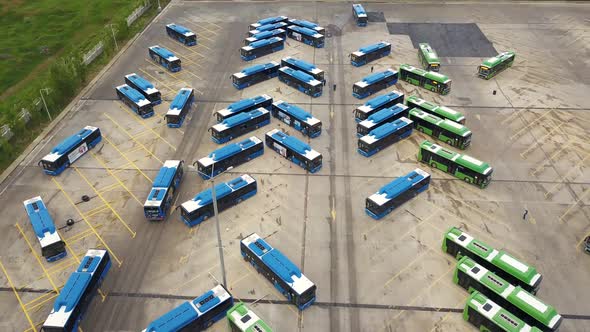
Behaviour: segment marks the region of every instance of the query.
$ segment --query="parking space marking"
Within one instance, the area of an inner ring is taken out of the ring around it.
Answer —
[[[75,166],[73,166],[74,169],[93,190],[97,195],[103,202],[103,203],[109,207],[109,208],[117,218],[130,233],[133,239],[136,235],[136,232],[132,230],[129,226],[116,211],[102,195],[96,189],[84,174]]]
[[[156,136],[169,146],[175,151],[176,151],[176,147],[175,147],[150,127],[144,124],[143,122],[136,119],[135,114],[124,108],[122,106],[118,104],[119,107],[131,116],[132,116],[133,120],[141,125],[148,130],[149,130]]]
[[[97,190],[102,193],[108,192],[115,189],[116,188],[120,186],[120,184],[118,183],[114,183],[112,184]]]
[[[383,287],[385,287],[389,288],[389,283],[391,282],[408,269],[414,264],[420,260],[423,257],[430,251],[433,249],[429,248],[428,249],[420,254],[416,257],[408,264],[403,268],[397,272],[397,273],[384,283]]]
[[[53,293],[52,291],[52,296],[51,296],[36,304],[29,308],[25,303],[25,307],[26,306],[28,311],[30,312],[34,312],[39,309],[45,304],[50,301],[53,300],[59,296],[59,293]],[[60,288],[60,289],[63,288],[63,284]]]
[[[442,318],[442,319],[435,323],[433,328],[429,331],[431,332],[435,332],[439,330],[438,329],[437,324],[441,324],[442,323],[451,316],[452,312],[447,312]],[[461,306],[462,303],[466,303],[466,302],[470,295],[466,295],[462,300],[457,303],[454,307]],[[440,308],[437,308],[436,312],[440,311]]]
[[[572,172],[577,171],[590,156],[590,154],[589,153],[586,157],[577,163],[574,167],[570,168],[568,172],[563,176],[559,175],[559,172],[558,174],[559,178],[563,181],[561,183],[557,183],[545,193],[545,198],[552,194],[553,191],[559,186],[564,184],[568,180],[566,179]]]
[[[122,180],[117,177],[112,171],[111,169],[107,167],[103,160],[97,156],[94,152],[90,151],[91,155],[97,160],[118,183],[121,187],[122,187],[141,205],[139,206],[143,206],[143,202],[142,202],[129,190]]]
[[[561,122],[551,130],[544,136],[541,138],[537,140],[535,144],[531,144],[525,151],[520,154],[521,158],[526,158],[526,155],[535,149],[540,147],[543,142],[548,138],[557,130],[563,125],[567,123],[565,122]]]
[[[109,251],[109,253],[119,265],[119,268],[122,264],[122,262],[115,253],[106,243],[89,221],[86,218],[71,198],[65,191],[59,182],[55,178],[51,178],[56,187],[59,189],[69,202],[70,204],[77,212],[80,215],[87,225],[87,226],[91,228],[104,247]]]
[[[73,243],[81,239],[81,238],[85,238],[87,234],[93,234],[92,229],[87,229],[85,230],[80,232],[74,235],[67,239],[63,239],[63,240],[68,242],[69,243]],[[97,228],[97,229],[103,226],[101,224],[94,227]]]
[[[53,298],[58,295],[53,291],[49,291],[28,302],[24,304],[25,307],[29,307],[31,304],[36,302],[40,300],[49,295],[53,295],[55,296],[51,298]]]
[[[36,253],[35,250],[31,244],[29,240],[22,229],[18,223],[15,223],[15,226],[18,230],[26,242],[33,256],[34,256],[38,263],[41,268],[48,279],[53,288],[56,293],[59,293],[58,289],[56,285],[52,279],[47,271],[47,270],[42,263],[39,257]],[[59,234],[59,232],[55,231]]]
[[[549,110],[539,117],[536,118],[531,122],[527,124],[510,137],[510,140],[514,140],[516,138],[520,137],[522,133],[524,133],[532,126],[538,122],[543,118],[551,113],[554,110]]]
[[[547,166],[547,161],[552,162],[555,157],[556,157],[567,149],[573,142],[570,140],[565,144],[553,154],[551,155],[540,163],[530,174],[531,176],[535,176],[543,169]]]
[[[172,74],[167,70],[164,67],[162,72],[172,77],[173,78],[179,82],[175,82],[175,84],[181,83],[185,86],[190,86],[187,82],[177,77]],[[146,58],[144,58],[148,63],[152,64],[154,63]],[[178,89],[172,89],[175,91]],[[140,69],[143,73],[144,71]],[[152,77],[154,76],[149,75]]]
[[[159,79],[154,76],[150,74],[146,71],[140,68],[138,69],[148,76],[156,81],[163,86],[169,90],[170,90],[170,93],[174,93],[178,90],[176,89],[174,89]]]
[[[522,113],[527,111],[527,109],[521,109],[520,111],[514,112],[503,120],[501,123],[503,125],[514,120],[522,114]]]
[[[179,53],[179,54],[183,59],[180,60],[186,60],[191,63],[200,66],[202,69],[203,67],[202,66],[195,62],[194,61],[191,57],[197,55],[203,58],[205,58],[205,56],[196,51],[192,50],[192,49],[187,47],[184,45],[180,44],[181,48],[182,47],[191,53],[190,55],[186,55]],[[178,53],[174,48],[176,47],[171,47],[167,45],[164,45],[168,48],[173,49],[171,50]]]
[[[582,201],[586,195],[590,193],[590,188],[588,188],[579,196],[578,200],[573,203],[559,218],[560,224],[564,223],[564,219],[571,211],[574,208],[578,205],[578,203],[582,202]]]
[[[3,264],[1,260],[0,261],[0,267],[6,277],[6,278],[16,297],[18,302],[30,325],[32,330],[35,331],[36,327],[32,320],[31,319],[18,293]]]

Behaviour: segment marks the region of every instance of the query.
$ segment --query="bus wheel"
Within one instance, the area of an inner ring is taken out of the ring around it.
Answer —
[[[424,129],[421,127],[419,127],[418,130],[419,132],[424,133]]]
[[[206,215],[203,217],[203,221],[208,219],[208,217],[210,216]]]
[[[466,183],[471,183],[471,180],[469,178],[465,177],[464,180]]]
[[[436,163],[435,162],[431,162],[431,167],[436,168]]]
[[[241,203],[242,202],[242,198],[238,198],[237,200],[237,204]]]
[[[447,143],[452,146],[454,146],[453,141],[452,140],[448,140]]]

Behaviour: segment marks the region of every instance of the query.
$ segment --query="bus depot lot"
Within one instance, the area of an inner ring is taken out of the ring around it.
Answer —
[[[78,105],[0,187],[1,231],[1,323],[10,331],[32,330],[44,320],[59,290],[86,250],[96,246],[110,249],[115,264],[81,324],[84,331],[139,330],[184,300],[195,298],[221,279],[213,219],[189,230],[174,211],[165,223],[147,223],[141,207],[161,163],[167,159],[184,159],[187,166],[220,146],[212,142],[206,129],[214,123],[213,113],[234,101],[264,93],[303,107],[324,123],[321,137],[310,140],[273,118],[270,125],[251,133],[263,139],[265,133],[276,126],[303,140],[323,155],[323,169],[310,175],[269,149],[260,157],[221,175],[218,181],[226,181],[248,172],[259,182],[257,195],[220,214],[228,287],[236,298],[258,302],[251,307],[277,331],[473,331],[459,315],[468,293],[451,282],[455,260],[440,250],[443,231],[457,225],[476,237],[537,267],[544,277],[538,296],[566,316],[562,329],[569,332],[590,329],[589,312],[579,299],[589,298],[590,260],[581,252],[581,242],[590,229],[588,225],[590,194],[590,146],[586,138],[590,126],[589,103],[582,95],[590,83],[581,73],[578,61],[584,50],[574,40],[588,36],[582,22],[589,7],[577,5],[485,5],[485,16],[480,5],[446,5],[447,10],[408,5],[366,4],[367,12],[383,12],[387,22],[429,22],[462,23],[470,16],[498,51],[515,48],[517,56],[514,66],[488,82],[473,77],[481,58],[443,58],[442,72],[453,79],[451,95],[440,97],[400,81],[393,89],[447,105],[465,113],[474,138],[466,153],[494,166],[494,180],[484,191],[416,162],[417,145],[426,137],[417,133],[368,159],[357,153],[353,109],[362,103],[351,95],[351,85],[370,73],[404,63],[417,64],[416,52],[408,35],[389,35],[385,22],[357,28],[350,18],[350,4],[320,3],[208,3],[184,1],[169,6],[108,71]],[[239,239],[255,231],[286,254],[317,286],[317,304],[300,313],[239,255]],[[244,64],[238,54],[249,23],[275,14],[317,21],[329,31],[325,49],[316,49],[288,39],[285,50]],[[302,58],[325,70],[328,82],[321,97],[312,99],[274,79],[239,91],[232,88],[229,76],[247,66],[279,59],[287,55]],[[378,222],[364,213],[364,199],[383,185],[419,166],[432,174],[431,188]],[[59,227],[72,217],[77,224],[59,232],[68,244],[68,257],[51,265],[44,260],[22,207],[22,201],[41,194]],[[45,176],[35,163],[61,140],[88,123],[102,128],[103,142],[56,178]],[[116,99],[113,88],[131,71],[146,77],[162,91],[164,100],[152,118],[142,120]],[[195,87],[196,104],[180,130],[167,128],[162,117],[179,87]],[[347,54],[381,39],[392,41],[392,55],[365,66],[353,69]],[[183,60],[183,71],[172,74],[147,59],[147,47],[156,44],[169,48]],[[196,31],[200,45],[188,49],[165,36],[164,25],[173,20]],[[208,186],[195,172],[185,173],[176,206]],[[211,328],[220,332],[228,327],[220,321]],[[81,195],[89,195],[90,202],[81,202]]]

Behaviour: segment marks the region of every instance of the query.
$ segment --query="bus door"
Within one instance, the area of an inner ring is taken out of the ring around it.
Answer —
[[[297,120],[295,120],[293,125],[295,129],[298,129],[296,130],[300,131],[302,130],[301,126],[301,122]]]

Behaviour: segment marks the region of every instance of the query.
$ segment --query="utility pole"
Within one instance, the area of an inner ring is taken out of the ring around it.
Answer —
[[[118,50],[118,46],[115,35],[113,27],[113,26],[112,22],[111,24],[109,24],[111,29],[112,35],[116,48],[117,52]]]
[[[50,120],[51,121],[52,121],[52,117],[50,113],[46,104],[46,102],[43,95],[43,90],[45,90],[47,94],[49,91],[49,89],[47,88],[42,88],[44,89],[40,89],[39,92],[44,105],[45,109]]]

